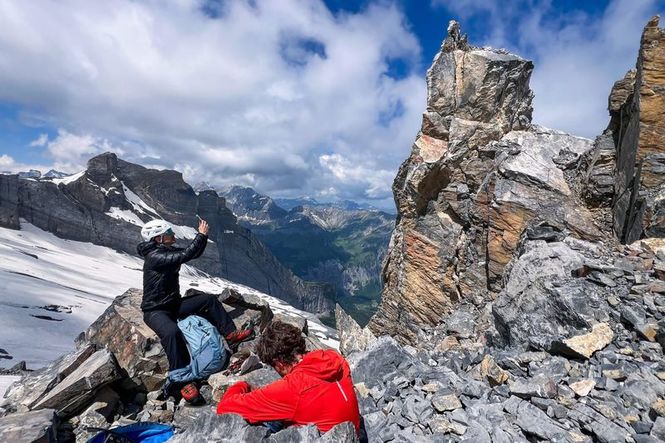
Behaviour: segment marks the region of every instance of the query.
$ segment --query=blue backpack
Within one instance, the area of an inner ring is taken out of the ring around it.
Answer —
[[[99,429],[101,432],[88,440],[88,443],[163,443],[170,439],[174,434],[172,426],[157,423],[145,422],[140,422],[107,430]],[[95,428],[88,428],[88,430],[98,430]]]
[[[178,326],[185,337],[191,358],[190,364],[186,367],[170,371],[168,377],[168,382],[187,382],[205,379],[224,368],[230,356],[230,352],[226,347],[224,341],[216,328],[204,318],[195,315],[191,315],[177,322]]]

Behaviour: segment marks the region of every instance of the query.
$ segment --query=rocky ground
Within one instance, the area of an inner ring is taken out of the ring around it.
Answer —
[[[566,239],[534,240],[524,251],[514,283],[494,304],[493,314],[500,332],[483,345],[470,341],[474,324],[471,314],[457,313],[437,332],[438,344],[433,348],[403,347],[390,337],[373,338],[371,332],[342,322],[341,347],[349,356],[370,441],[455,441],[484,442],[499,441],[650,442],[665,441],[665,363],[663,356],[665,321],[665,251],[662,244],[637,244],[610,251],[601,245]]]
[[[369,441],[568,442],[656,442],[665,440],[665,363],[663,356],[665,321],[665,242],[653,241],[610,247],[555,235],[526,242],[521,258],[513,265],[516,279],[495,302],[492,313],[499,332],[489,336],[485,345],[472,341],[473,317],[462,312],[448,318],[444,326],[427,339],[436,346],[403,346],[389,336],[375,338],[369,329],[360,327],[338,307],[337,314],[341,349],[349,360]],[[264,427],[250,425],[236,415],[215,416],[214,405],[229,385],[242,378],[259,387],[276,379],[279,375],[250,356],[239,374],[214,374],[202,390],[209,404],[199,408],[156,398],[167,364],[159,344],[142,322],[136,306],[141,292],[131,291],[120,297],[79,339],[78,350],[29,375],[10,389],[2,405],[4,417],[0,419],[0,441],[35,441],[50,433],[52,441],[84,441],[92,435],[85,427],[107,427],[139,421],[171,423],[179,430],[173,442],[253,441],[356,441],[349,424],[337,427],[321,437],[315,427],[291,428],[270,436]],[[229,292],[221,298],[235,305],[232,310],[238,324],[253,323],[259,327],[271,317],[265,305],[249,298],[229,299]],[[308,329],[304,319],[281,318],[295,323],[306,333]],[[325,346],[313,336],[307,338],[310,348]],[[237,357],[251,352],[251,343],[243,345]]]
[[[260,387],[280,377],[272,368],[264,367],[252,352],[254,341],[243,343],[231,359],[231,364],[241,358],[244,362],[235,373],[221,372],[210,377],[202,392],[207,401],[207,406],[190,407],[181,401],[177,404],[173,398],[163,400],[159,397],[168,365],[158,338],[143,322],[140,310],[141,291],[133,289],[116,298],[112,305],[84,332],[78,337],[76,350],[54,361],[45,368],[28,372],[22,364],[3,372],[23,377],[8,389],[4,399],[0,401],[0,442],[44,442],[86,442],[95,432],[87,428],[106,428],[143,421],[173,424],[178,431],[177,442],[220,441],[216,436],[222,435],[234,442],[248,425],[239,416],[219,418],[214,413],[215,404],[229,385],[243,378]],[[219,295],[238,327],[252,325],[261,331],[273,317],[294,324],[302,330],[309,349],[327,348],[320,338],[322,325],[309,325],[307,319],[286,313],[273,313],[268,304],[255,296],[228,290]],[[318,436],[318,430],[286,430],[271,436],[269,441],[293,441],[289,435],[300,432]],[[259,427],[246,433],[259,439],[268,437],[267,428]],[[334,431],[330,436],[346,435],[350,429],[343,427]],[[228,427],[242,423],[241,427],[227,434]],[[321,441],[340,441],[329,436]],[[206,422],[209,429],[201,431]]]

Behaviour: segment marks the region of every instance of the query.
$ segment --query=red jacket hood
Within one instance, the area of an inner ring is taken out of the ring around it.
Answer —
[[[328,350],[317,350],[310,352],[303,356],[302,360],[295,366],[291,372],[292,374],[297,372],[304,374],[329,382],[334,382],[342,380],[348,374],[349,370],[348,365],[342,356],[335,350],[330,349]]]

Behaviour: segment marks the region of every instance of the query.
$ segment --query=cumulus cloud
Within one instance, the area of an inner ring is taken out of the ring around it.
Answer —
[[[83,168],[89,158],[102,153],[111,151],[115,152],[120,156],[124,156],[125,152],[121,146],[115,145],[109,141],[89,134],[85,134],[81,135],[73,134],[63,129],[59,129],[57,137],[52,140],[44,142],[49,155],[54,161],[54,168],[60,171],[73,173]]]
[[[393,170],[380,169],[372,161],[364,164],[354,163],[349,159],[339,154],[324,154],[319,157],[319,162],[325,173],[324,179],[329,177],[333,179],[328,181],[340,183],[347,192],[340,192],[336,187],[330,187],[327,189],[322,189],[319,194],[322,196],[334,195],[343,198],[351,198],[358,195],[368,199],[387,199],[391,197],[391,189],[390,185],[395,174]]]
[[[191,183],[205,180],[218,185],[243,182],[275,195],[322,194],[335,187],[341,194],[363,198],[387,198],[395,171],[410,149],[425,101],[425,83],[417,70],[421,49],[399,8],[388,2],[370,3],[362,12],[333,15],[320,0],[267,0],[222,2],[213,8],[197,0],[88,2],[84,0],[64,0],[58,3],[0,2],[0,99],[26,108],[44,124],[61,129],[55,140],[37,139],[61,168],[82,167],[85,158],[106,149],[121,150],[126,159],[156,166],[181,169]],[[351,168],[343,181],[318,159],[332,151],[345,159],[337,168]],[[396,59],[408,67],[406,76],[391,77],[390,66]],[[353,173],[354,165],[368,165],[362,175]]]
[[[627,70],[634,68],[642,30],[649,18],[665,9],[663,0],[611,0],[603,10],[595,14],[580,11],[558,10],[556,2],[545,0],[516,0],[508,4],[495,0],[433,0],[433,4],[444,7],[460,19],[463,27],[475,20],[482,20],[489,24],[483,41],[473,43],[505,48],[534,60],[535,66],[530,87],[535,91],[534,109],[534,122],[584,136],[593,137],[602,132],[608,123],[607,98],[614,82],[623,77]]]

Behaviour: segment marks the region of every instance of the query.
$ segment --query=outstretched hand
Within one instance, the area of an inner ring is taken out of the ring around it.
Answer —
[[[199,225],[198,228],[198,232],[204,235],[208,235],[209,227],[208,223],[204,220],[200,219]]]

